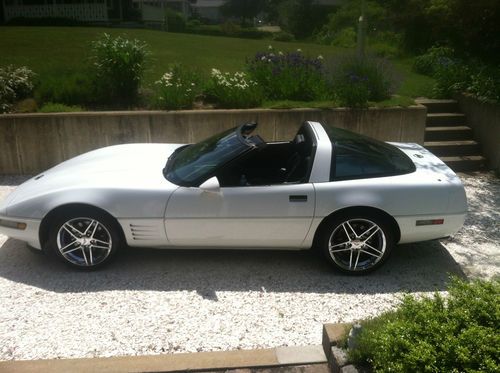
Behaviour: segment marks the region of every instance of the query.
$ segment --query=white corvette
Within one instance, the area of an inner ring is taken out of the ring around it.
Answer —
[[[252,133],[257,124],[251,123],[229,130],[196,144],[133,144],[112,146],[89,152],[64,162],[22,184],[0,204],[0,233],[26,242],[31,246],[53,254],[74,267],[92,269],[108,263],[121,246],[168,248],[244,248],[321,249],[332,266],[345,273],[360,274],[376,269],[386,260],[395,244],[436,239],[453,234],[462,226],[467,208],[466,196],[460,180],[442,161],[418,144],[381,142],[344,130],[314,122],[305,122],[291,142],[267,142]]]

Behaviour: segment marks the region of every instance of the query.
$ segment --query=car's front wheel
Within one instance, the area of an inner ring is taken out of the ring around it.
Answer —
[[[95,269],[108,263],[113,257],[121,243],[120,237],[116,222],[113,219],[102,213],[88,209],[83,209],[80,211],[76,211],[59,215],[57,219],[51,225],[49,241],[49,248],[57,257],[61,259],[70,266],[82,269]]]
[[[375,214],[369,212],[362,214],[349,214],[336,217],[329,221],[326,228],[323,232],[321,244],[324,254],[332,265],[337,269],[344,273],[357,275],[367,273],[379,268],[388,257],[394,245],[394,237],[393,230],[390,224],[384,219]]]

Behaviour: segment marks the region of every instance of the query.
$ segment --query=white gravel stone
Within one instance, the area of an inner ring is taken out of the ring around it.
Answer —
[[[376,315],[397,305],[403,293],[423,295],[445,290],[449,274],[489,277],[499,274],[499,210],[500,182],[492,174],[462,175],[467,191],[471,211],[464,227],[453,239],[401,246],[397,248],[388,262],[377,272],[365,277],[349,277],[333,272],[320,256],[307,252],[137,250],[125,250],[111,266],[96,272],[79,272],[27,250],[23,243],[0,235],[0,360],[108,356],[276,347],[290,345],[316,345],[321,343],[322,324],[328,322],[349,322]],[[0,199],[10,192],[23,178],[2,177],[0,183]]]

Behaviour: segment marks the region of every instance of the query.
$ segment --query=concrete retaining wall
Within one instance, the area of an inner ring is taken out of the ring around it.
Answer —
[[[94,112],[47,114],[26,114],[0,115],[0,174],[36,174],[62,161],[93,149],[115,144],[148,142],[167,143],[189,143],[198,141],[223,130],[248,121],[259,121],[258,133],[266,140],[291,140],[303,120],[312,120],[328,123],[382,140],[423,143],[424,137],[426,110],[422,105],[408,108],[396,108],[357,110],[337,109],[326,110],[312,109],[276,110],[255,109],[247,110],[172,111]]]
[[[475,140],[480,143],[483,155],[487,158],[488,166],[496,171],[500,172],[500,104],[482,103],[472,97],[462,96],[457,97],[462,112],[466,115],[468,124],[473,130],[473,135]]]

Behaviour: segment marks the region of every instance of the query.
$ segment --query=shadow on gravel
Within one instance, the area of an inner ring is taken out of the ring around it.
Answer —
[[[94,292],[114,290],[195,291],[207,299],[217,300],[216,291],[257,291],[278,292],[323,293],[389,293],[401,291],[410,292],[444,290],[450,274],[465,276],[460,268],[443,246],[438,241],[400,246],[396,248],[386,264],[376,272],[366,276],[347,276],[335,272],[323,258],[316,252],[270,251],[196,250],[173,250],[127,249],[122,251],[110,266],[95,272],[87,272],[74,270],[40,253],[31,252],[21,241],[9,239],[0,248],[0,276],[9,280],[57,292]]]

